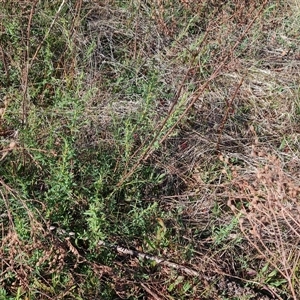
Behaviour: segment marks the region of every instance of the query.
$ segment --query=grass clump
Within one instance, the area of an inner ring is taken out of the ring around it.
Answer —
[[[4,1],[1,13],[1,46],[0,79],[1,86],[0,127],[1,152],[0,157],[1,284],[0,299],[42,299],[46,298],[111,299],[294,299],[299,298],[298,245],[300,227],[296,217],[299,210],[299,140],[297,128],[299,119],[298,29],[299,7],[292,1],[250,1],[248,5],[239,0],[219,3],[188,1],[109,1],[102,3],[78,1],[20,2]]]

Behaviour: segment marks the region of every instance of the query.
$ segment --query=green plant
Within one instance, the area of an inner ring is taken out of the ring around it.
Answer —
[[[297,299],[299,292],[299,256],[287,237],[295,240],[299,236],[297,219],[299,191],[299,157],[297,131],[299,116],[299,96],[297,66],[299,42],[297,37],[299,15],[293,2],[267,1],[250,1],[248,6],[239,0],[215,4],[210,1],[111,1],[101,4],[78,0],[56,1],[3,1],[0,25],[0,98],[0,158],[1,284],[0,299],[72,298],[81,299],[137,299],[141,298],[212,299],[229,296],[230,287],[219,288],[217,283],[224,277],[239,280],[242,293],[233,295],[232,299],[250,298],[249,293],[259,299],[268,286],[278,298],[285,296]]]

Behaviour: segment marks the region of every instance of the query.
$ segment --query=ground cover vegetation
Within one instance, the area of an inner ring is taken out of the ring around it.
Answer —
[[[0,82],[1,86],[0,127],[0,193],[1,255],[0,299],[299,299],[300,181],[299,125],[300,119],[299,71],[300,63],[300,6],[298,0],[256,0],[200,1],[181,0],[125,1],[111,0],[9,1],[3,0],[0,11]]]

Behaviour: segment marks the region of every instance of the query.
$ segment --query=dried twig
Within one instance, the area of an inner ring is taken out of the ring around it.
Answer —
[[[238,85],[235,90],[233,95],[229,101],[228,100],[226,101],[227,107],[220,126],[219,127],[219,133],[216,148],[217,152],[219,152],[220,148],[220,144],[223,131],[226,123],[229,117],[233,110],[233,101],[235,100],[236,96],[242,85],[244,80],[244,76],[240,81]]]
[[[22,122],[23,126],[26,122],[27,114],[27,103],[29,98],[28,91],[28,80],[30,65],[29,60],[30,44],[30,40],[31,26],[33,17],[38,0],[36,0],[33,5],[30,12],[29,20],[27,25],[26,48],[24,55],[24,63],[25,63],[24,67],[22,71],[22,84],[23,92],[22,113]]]
[[[161,145],[170,135],[178,125],[182,119],[186,116],[200,96],[206,89],[213,80],[219,75],[222,70],[233,58],[233,52],[240,44],[255,22],[260,15],[267,4],[269,0],[265,0],[262,4],[261,7],[254,18],[251,21],[234,45],[230,48],[227,54],[207,80],[192,94],[191,99],[189,104],[184,111],[178,118],[171,128],[161,138],[160,136],[164,127],[169,119],[172,115],[176,106],[180,99],[182,88],[187,79],[190,72],[193,68],[191,67],[186,74],[178,90],[174,100],[167,117],[163,121],[160,125],[154,137],[140,157],[130,170],[126,172],[116,186],[118,188],[134,173],[141,163],[143,161],[147,160],[153,151],[152,147],[156,141]],[[206,39],[208,31],[204,36],[202,42]]]
[[[141,283],[141,285],[145,291],[149,294],[156,300],[160,300],[161,298],[148,288],[145,284]]]

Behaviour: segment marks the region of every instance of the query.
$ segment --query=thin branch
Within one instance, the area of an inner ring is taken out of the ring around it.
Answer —
[[[149,294],[156,300],[162,300],[160,299],[162,298],[157,295],[146,286],[145,284],[141,283],[141,285],[145,291]]]
[[[231,113],[233,109],[233,102],[235,99],[239,90],[243,83],[244,79],[244,76],[240,81],[238,85],[235,90],[233,95],[229,101],[227,101],[227,106],[226,111],[220,126],[219,127],[219,131],[217,143],[216,147],[216,151],[219,152],[220,148],[220,144],[222,135],[224,128],[229,116]]]
[[[26,124],[27,114],[27,103],[29,98],[28,93],[28,81],[30,65],[29,61],[30,45],[30,39],[31,27],[33,16],[38,0],[36,0],[31,8],[28,22],[27,26],[26,43],[26,49],[24,55],[24,59],[25,65],[22,72],[22,84],[23,92],[22,113],[22,124],[24,125]]]
[[[159,125],[159,126],[156,127],[155,134],[153,138],[147,146],[143,153],[142,153],[137,161],[133,166],[121,179],[116,186],[119,187],[134,173],[141,163],[143,161],[147,160],[152,151],[151,151],[154,144],[158,141],[162,131],[168,121],[172,116],[179,101],[184,85],[186,82],[190,73],[194,68],[195,67],[190,67],[185,74],[185,75],[175,94],[172,105],[169,109],[168,114]],[[208,35],[208,30],[203,37],[201,43],[200,48],[206,39],[207,39]],[[148,139],[140,146],[141,150],[145,145],[148,140]],[[196,56],[194,56],[192,61],[191,66],[196,58]],[[137,153],[135,152],[133,156],[131,158]]]
[[[185,110],[179,117],[175,123],[167,132],[162,138],[159,142],[161,145],[163,142],[171,133],[180,122],[183,118],[188,113],[200,96],[205,90],[211,82],[212,81],[219,75],[222,68],[226,66],[226,63],[231,61],[230,59],[232,59],[233,52],[238,46],[249,31],[258,17],[259,17],[269,0],[265,0],[260,9],[256,15],[251,21],[245,30],[237,41],[229,51],[229,52],[221,62],[220,64],[213,73],[202,86],[199,87],[199,88],[194,94],[192,98],[190,103]]]
[[[29,64],[29,68],[31,67],[37,56],[42,46],[49,35],[60,13],[65,3],[65,0],[63,0],[60,5],[60,6],[57,11],[55,15],[53,20],[52,21],[48,30],[44,36],[43,40],[41,41],[36,50]]]

